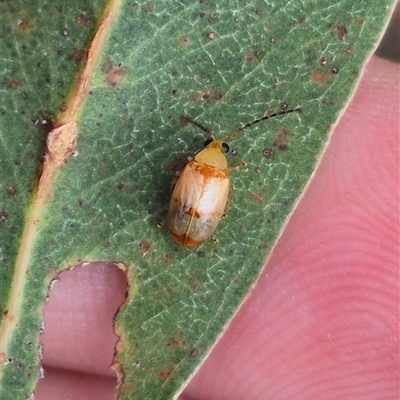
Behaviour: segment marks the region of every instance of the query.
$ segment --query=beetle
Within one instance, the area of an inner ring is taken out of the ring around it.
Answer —
[[[225,154],[229,152],[229,147],[225,140],[230,137],[265,120],[281,115],[301,111],[298,109],[286,110],[263,116],[228,133],[222,140],[218,140],[212,132],[195,121],[188,118],[183,119],[188,122],[203,130],[209,137],[204,143],[204,149],[197,153],[193,161],[188,162],[179,176],[172,193],[167,218],[167,226],[172,238],[177,244],[187,248],[193,248],[200,245],[211,237],[223,215],[227,202],[230,184],[228,161]]]

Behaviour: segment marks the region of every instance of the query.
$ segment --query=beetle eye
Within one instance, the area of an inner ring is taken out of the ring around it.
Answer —
[[[229,152],[229,145],[226,143],[222,143],[222,148],[226,154],[227,153]]]
[[[208,139],[204,142],[204,147],[206,147],[214,140],[210,138]]]

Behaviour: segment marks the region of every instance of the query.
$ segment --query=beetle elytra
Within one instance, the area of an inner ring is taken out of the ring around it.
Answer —
[[[193,248],[200,245],[211,237],[224,213],[230,186],[228,162],[225,155],[229,151],[229,147],[224,140],[262,121],[281,115],[300,111],[300,109],[293,109],[274,113],[253,121],[227,134],[222,140],[218,140],[213,133],[195,121],[186,118],[186,120],[204,131],[209,137],[204,144],[204,149],[197,153],[194,159],[185,166],[176,183],[172,194],[167,217],[167,226],[174,241],[178,244],[187,248]]]

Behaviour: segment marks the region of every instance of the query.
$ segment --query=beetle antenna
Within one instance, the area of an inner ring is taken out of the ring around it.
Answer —
[[[181,116],[181,122],[185,124],[190,123],[205,132],[207,136],[208,136],[214,140],[216,140],[215,136],[210,130],[194,120],[189,117],[183,116]]]
[[[278,116],[295,112],[301,112],[301,108],[296,108],[296,109],[280,111],[281,112],[276,112],[272,114],[265,115],[265,116],[259,119],[257,119],[238,128],[228,133],[222,140],[223,141],[224,141],[228,138],[233,136],[238,133],[242,132],[242,131],[255,125],[265,120],[273,118]]]

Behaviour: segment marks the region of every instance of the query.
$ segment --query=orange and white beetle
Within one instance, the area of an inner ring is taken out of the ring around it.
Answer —
[[[226,206],[230,185],[228,162],[224,153],[229,153],[229,147],[224,140],[260,122],[279,115],[300,111],[300,109],[287,110],[268,115],[247,124],[229,133],[221,140],[216,139],[213,133],[195,121],[188,119],[184,119],[202,129],[209,137],[204,144],[205,148],[198,153],[193,160],[188,163],[180,175],[173,190],[167,217],[167,226],[174,241],[178,244],[187,248],[193,248],[200,245],[211,237],[223,215]]]

